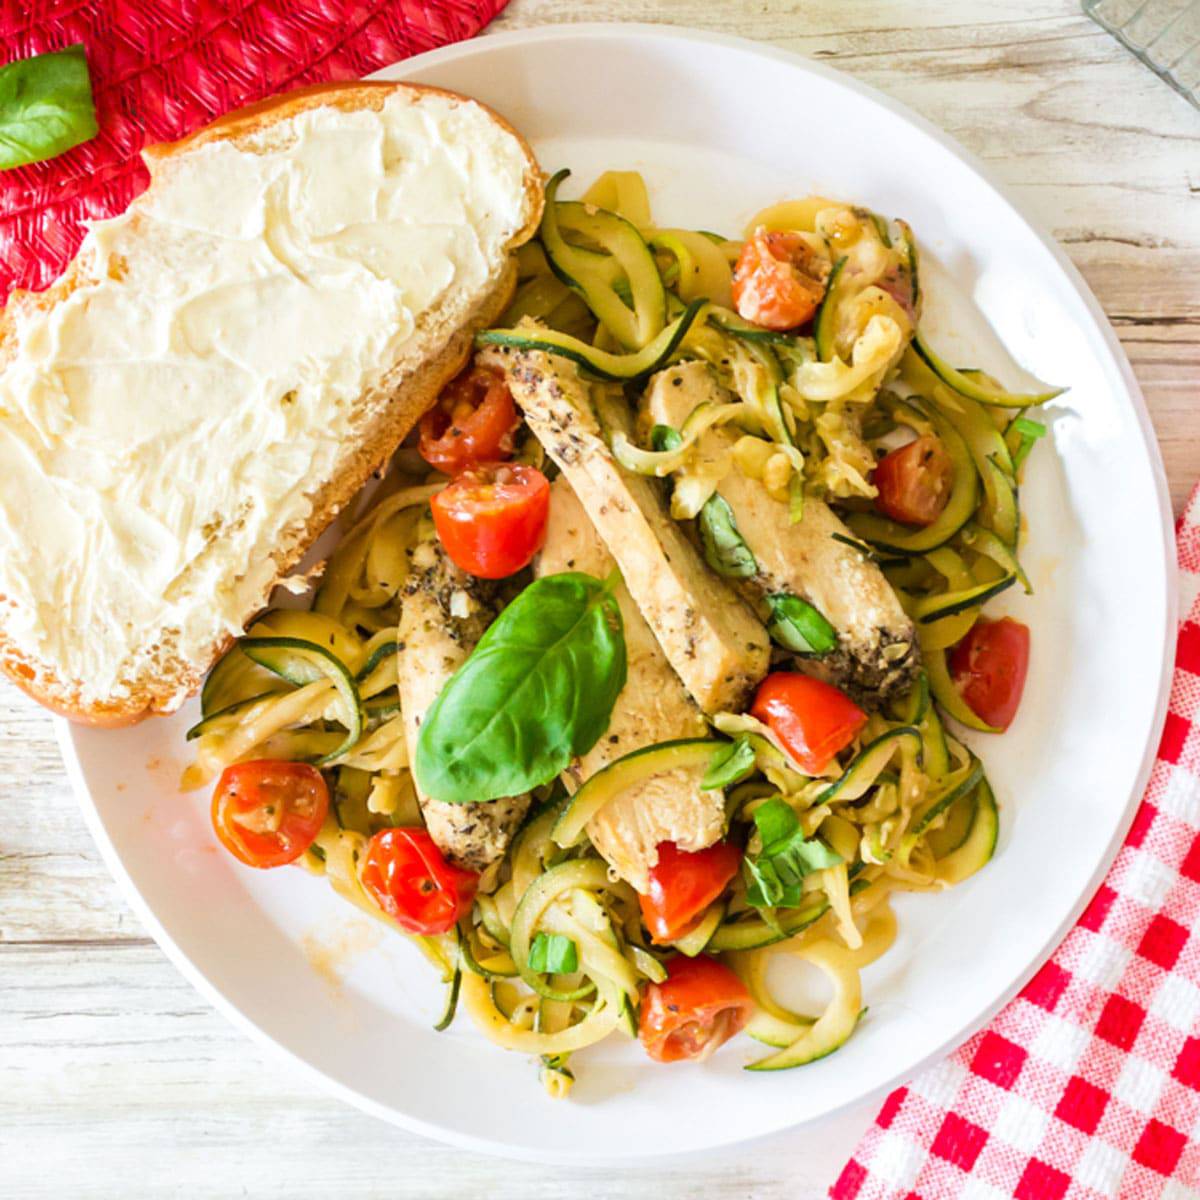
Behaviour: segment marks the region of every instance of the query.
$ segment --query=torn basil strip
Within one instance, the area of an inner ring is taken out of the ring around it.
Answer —
[[[769,609],[768,631],[773,641],[785,649],[804,656],[823,656],[837,647],[837,633],[833,626],[815,606],[800,598],[787,593],[778,593],[766,597]]]

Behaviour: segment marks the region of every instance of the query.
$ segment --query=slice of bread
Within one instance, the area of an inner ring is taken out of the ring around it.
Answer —
[[[358,83],[308,88],[232,114],[183,141],[146,151],[152,184],[123,216],[93,226],[66,274],[44,293],[16,293],[0,316],[0,666],[20,687],[56,711],[91,724],[123,724],[177,708],[342,507],[385,461],[469,355],[475,330],[497,319],[515,287],[514,250],[536,231],[542,207],[541,175],[527,143],[496,114],[473,100],[435,89],[395,83]]]

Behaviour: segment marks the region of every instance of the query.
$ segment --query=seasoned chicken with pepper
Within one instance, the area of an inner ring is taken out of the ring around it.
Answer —
[[[617,464],[603,434],[596,406],[609,427],[626,419],[621,402],[611,403],[600,388],[590,388],[570,361],[533,349],[518,351],[488,351],[480,358],[503,369],[513,395],[529,427],[566,478],[622,572],[625,583],[667,659],[704,713],[742,709],[768,668],[770,649],[764,626],[724,581],[712,573],[667,511],[657,483],[625,471]]]
[[[857,549],[835,538],[835,534],[851,539],[851,533],[820,498],[806,497],[802,520],[792,524],[787,504],[773,498],[760,481],[746,477],[733,463],[732,449],[739,435],[727,426],[709,429],[699,437],[695,453],[710,462],[726,461],[730,468],[717,484],[717,492],[730,507],[737,532],[754,558],[753,573],[739,583],[743,591],[761,606],[769,596],[794,595],[810,603],[835,627],[838,646],[824,658],[808,660],[806,668],[877,704],[911,685],[920,661],[914,626],[878,566]],[[643,424],[680,427],[700,404],[727,404],[734,398],[721,387],[707,363],[689,360],[655,374],[643,400]]]
[[[699,850],[722,838],[725,809],[721,793],[700,788],[701,768],[673,770],[644,780],[612,800],[586,826],[593,845],[624,879],[640,891],[646,891],[649,870],[658,862],[658,844],[669,840],[684,850]],[[671,667],[626,587],[620,583],[615,590],[623,621],[627,660],[627,681],[615,705],[606,733],[592,749],[573,762],[563,776],[571,792],[609,763],[637,749],[668,740],[707,736],[706,722]],[[535,562],[535,574],[539,577],[569,571],[579,571],[605,579],[616,565],[566,479],[561,476],[552,486],[545,545]]]
[[[466,574],[452,563],[435,537],[418,540],[410,551],[410,569],[402,604],[397,643],[397,674],[410,762],[414,761],[421,722],[447,681],[468,656],[497,612],[495,585]],[[418,798],[429,834],[446,856],[459,865],[479,872],[503,856],[531,801],[528,795],[464,804],[447,803],[424,795],[418,788]]]

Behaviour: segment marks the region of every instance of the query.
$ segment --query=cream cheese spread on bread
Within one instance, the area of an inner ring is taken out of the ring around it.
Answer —
[[[482,106],[443,93],[400,90],[375,109],[311,108],[237,138],[185,148],[154,163],[154,186],[122,216],[93,224],[82,249],[83,281],[49,309],[30,304],[17,309],[0,374],[0,627],[10,646],[78,684],[81,700],[120,698],[148,648],[170,642],[172,656],[203,658],[215,639],[237,633],[279,571],[272,557],[285,533],[302,530],[312,514],[313,487],[336,471],[363,413],[448,338],[502,269],[514,237],[529,218],[524,181],[530,161],[521,141]]]

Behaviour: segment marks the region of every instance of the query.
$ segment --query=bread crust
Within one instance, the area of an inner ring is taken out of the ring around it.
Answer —
[[[313,510],[305,526],[275,558],[276,574],[260,605],[245,615],[245,626],[265,607],[275,586],[294,569],[327,526],[375,472],[384,466],[448,381],[462,369],[471,355],[475,332],[494,322],[508,305],[516,285],[515,249],[533,237],[540,222],[544,202],[541,171],[527,141],[505,120],[486,105],[457,93],[425,85],[375,81],[321,84],[283,94],[231,112],[179,141],[145,148],[142,155],[151,171],[151,183],[142,197],[153,191],[159,165],[212,141],[236,141],[313,108],[331,106],[347,111],[381,108],[388,96],[400,90],[416,95],[435,94],[477,105],[519,141],[527,160],[524,184],[529,217],[509,242],[506,266],[492,287],[437,354],[397,385],[390,402],[361,437],[359,453],[341,474],[325,482],[312,497]],[[46,664],[31,660],[0,632],[0,668],[19,688],[48,709],[75,722],[102,727],[120,727],[174,711],[180,703],[177,685],[167,694],[145,690],[117,703],[83,701],[79,686],[58,678]],[[81,252],[51,286],[42,292],[14,291],[0,315],[0,370],[11,360],[15,351],[15,315],[21,312],[48,311],[89,280],[90,255]],[[233,642],[232,636],[215,641],[202,661],[189,664],[183,675],[189,694],[199,687],[208,669]]]

